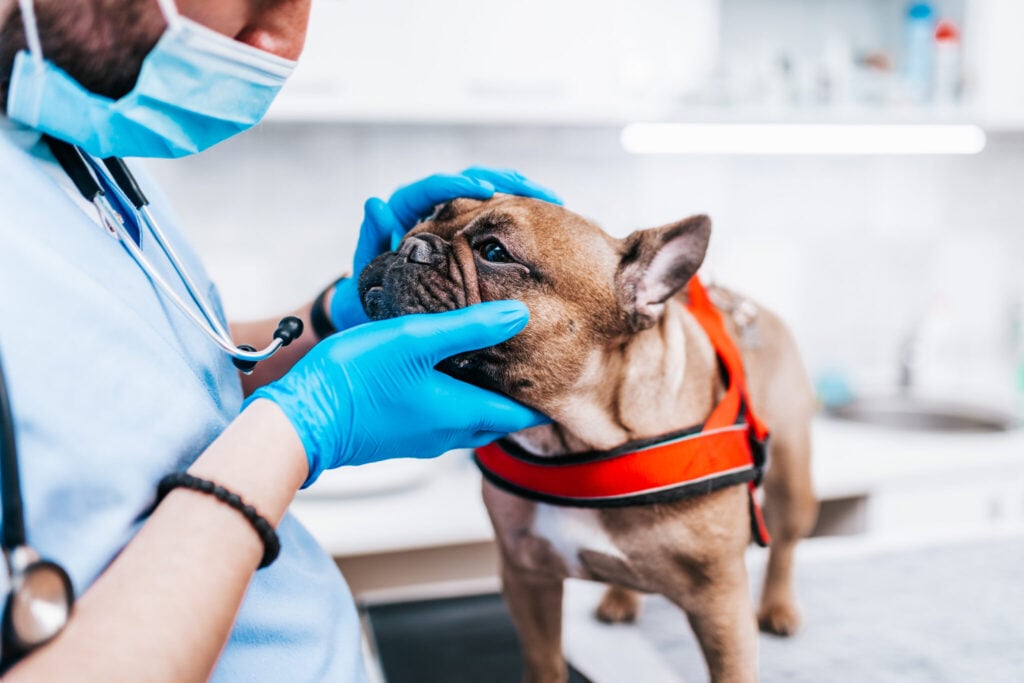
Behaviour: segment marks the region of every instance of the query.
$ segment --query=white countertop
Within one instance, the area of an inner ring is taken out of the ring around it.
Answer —
[[[464,450],[430,461],[402,460],[330,473],[310,491],[302,493],[290,509],[333,556],[349,556],[489,541],[494,537],[480,494],[480,475]],[[962,434],[911,432],[843,422],[821,417],[815,420],[813,470],[816,492],[822,500],[863,495],[893,487],[977,476],[1024,476],[1024,430],[992,434]]]
[[[818,416],[813,424],[813,475],[817,494],[822,500],[865,494],[877,490],[935,478],[946,479],[950,477],[1008,471],[1024,472],[1024,429],[998,433],[950,433],[910,431],[860,424]]]

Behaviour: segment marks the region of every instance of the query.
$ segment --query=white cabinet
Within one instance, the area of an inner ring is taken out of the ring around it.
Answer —
[[[455,0],[316,0],[305,51],[297,71],[270,112],[270,120],[316,120],[349,122],[618,124],[638,120],[866,122],[971,121],[995,128],[1024,128],[1024,43],[1017,34],[1024,23],[1024,3],[1019,0],[948,0],[934,5],[962,25],[967,100],[959,106],[909,106],[904,103],[809,102],[825,74],[834,80],[854,67],[847,61],[872,52],[886,54],[899,66],[906,3],[901,0],[791,0],[769,3],[758,0],[632,0],[628,2],[581,0],[514,0],[510,2]],[[790,83],[780,85],[779,60],[791,62]],[[788,103],[786,92],[802,89],[811,94]]]
[[[427,122],[604,122],[636,116],[657,117],[691,89],[702,83],[714,64],[717,41],[718,0],[633,0],[629,2],[596,2],[585,0],[517,0],[501,3],[460,0],[320,0],[314,4],[306,51],[294,76],[271,111],[271,118]]]
[[[973,108],[979,118],[987,127],[1021,129],[1024,125],[1024,42],[1019,34],[1024,23],[1024,3],[1019,0],[970,0],[967,5],[966,29],[969,40],[965,41],[967,77]]]

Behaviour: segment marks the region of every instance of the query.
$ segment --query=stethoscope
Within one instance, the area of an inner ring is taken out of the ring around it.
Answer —
[[[43,136],[56,159],[83,197],[96,208],[101,224],[110,235],[121,244],[154,285],[215,344],[231,356],[236,368],[250,374],[258,361],[267,359],[301,335],[303,327],[301,319],[290,316],[281,320],[269,344],[260,351],[248,345],[235,346],[226,328],[194,282],[148,208],[149,203],[127,166],[118,158],[104,159],[102,165],[74,146],[51,137]],[[50,641],[64,628],[70,616],[74,600],[73,586],[67,572],[57,563],[44,559],[27,544],[12,411],[5,378],[0,364],[0,489],[3,516],[2,549],[11,581],[0,626],[0,674],[26,654]],[[148,228],[181,281],[199,313],[188,305],[149,262],[140,249],[142,224]],[[139,244],[129,233],[125,218],[107,197],[99,178],[120,195],[117,203],[134,213],[134,225],[140,228]]]
[[[73,145],[49,136],[43,137],[56,159],[84,199],[95,207],[101,224],[110,236],[119,242],[155,286],[193,323],[212,341],[232,358],[234,365],[243,373],[250,374],[258,361],[267,359],[299,337],[304,329],[300,318],[289,316],[280,321],[269,344],[260,351],[249,345],[236,345],[219,317],[195,284],[149,209],[149,202],[123,160],[113,157],[105,159],[100,163]],[[121,194],[118,203],[133,214],[135,225],[147,227],[184,286],[196,309],[187,304],[145,257],[138,243],[128,231],[125,218],[107,196],[100,179],[106,181],[107,187]]]
[[[73,587],[67,572],[55,562],[43,559],[27,544],[12,410],[2,367],[0,363],[0,468],[3,520],[2,547],[10,579],[10,587],[4,609],[0,631],[2,654],[0,672],[4,671],[24,655],[43,645],[57,635],[64,627],[69,619],[74,601]]]

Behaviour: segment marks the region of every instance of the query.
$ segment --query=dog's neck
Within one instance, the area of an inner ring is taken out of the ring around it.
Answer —
[[[554,421],[550,424],[516,433],[511,438],[524,449],[537,455],[557,455],[594,450],[608,450],[633,440],[655,436],[701,423],[709,414],[719,397],[721,386],[716,369],[714,350],[699,324],[686,310],[680,299],[676,298],[668,303],[658,324],[635,335],[624,344],[608,349],[594,349],[588,358],[586,367],[568,396],[544,410]]]

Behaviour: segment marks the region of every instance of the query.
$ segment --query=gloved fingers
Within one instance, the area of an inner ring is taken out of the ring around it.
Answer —
[[[373,197],[366,201],[364,207],[364,218],[362,223],[353,261],[353,277],[357,279],[363,268],[378,255],[392,248],[391,243],[392,235],[399,231],[404,234],[404,230],[388,204],[379,198]]]
[[[487,180],[459,174],[437,174],[397,189],[389,200],[388,204],[401,224],[407,230],[413,227],[417,222],[431,213],[436,206],[456,198],[463,197],[484,200],[493,196],[495,189]]]
[[[479,431],[470,436],[454,437],[451,438],[451,447],[444,451],[436,454],[430,451],[418,452],[412,457],[419,459],[431,459],[455,449],[475,449],[491,443],[508,435],[510,432],[501,432]]]
[[[529,310],[522,302],[511,300],[503,300],[483,303],[443,313],[429,314],[415,314],[394,319],[399,326],[401,336],[411,337],[419,341],[415,344],[403,344],[404,349],[414,358],[424,360],[431,368],[445,358],[461,353],[493,346],[509,339],[525,327],[529,319]]]
[[[331,301],[329,315],[331,322],[339,332],[370,321],[364,310],[358,292],[358,276],[343,279],[336,287]]]
[[[481,431],[474,435],[472,442],[469,447],[474,448],[482,447],[507,436],[507,433],[490,432],[486,431]]]
[[[562,200],[552,191],[523,176],[515,170],[509,169],[496,169],[480,166],[473,166],[464,170],[461,174],[468,177],[489,182],[499,192],[539,199],[559,205],[563,204]]]
[[[443,407],[449,415],[453,409],[458,411],[455,415],[465,420],[464,424],[475,435],[486,433],[503,435],[550,422],[550,418],[543,414],[514,400],[491,391],[471,385],[446,375],[442,375],[437,379],[439,403],[450,404]],[[462,446],[479,444],[475,442],[458,444]]]

